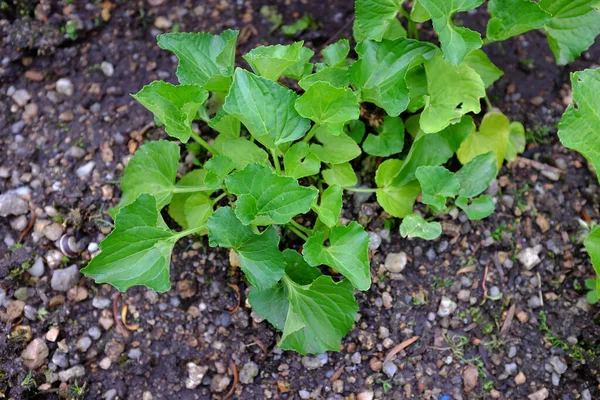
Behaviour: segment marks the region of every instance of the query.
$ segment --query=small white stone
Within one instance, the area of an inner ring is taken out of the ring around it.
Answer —
[[[34,263],[27,271],[31,276],[37,277],[41,277],[44,273],[44,263],[42,257],[37,257],[35,262]]]
[[[76,171],[77,176],[81,177],[85,177],[89,175],[91,173],[95,166],[95,162],[93,161],[89,161],[89,162],[78,168]]]
[[[536,249],[532,248],[525,248],[517,255],[517,259],[524,265],[525,269],[530,270],[540,263],[541,260]]]
[[[56,91],[67,96],[72,96],[74,93],[74,86],[72,82],[67,78],[60,78],[56,83]]]
[[[114,72],[114,66],[110,63],[106,61],[103,61],[100,66],[101,69],[105,76],[109,77],[113,76]]]
[[[451,315],[457,308],[457,304],[449,298],[445,296],[444,295],[441,299],[440,304],[438,311],[438,316],[443,317],[447,317]]]
[[[399,273],[403,271],[406,265],[407,261],[407,255],[403,252],[398,253],[389,253],[386,258],[384,266],[390,272],[395,273]]]

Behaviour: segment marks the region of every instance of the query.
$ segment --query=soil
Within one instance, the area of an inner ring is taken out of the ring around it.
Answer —
[[[230,263],[228,251],[211,249],[205,241],[181,240],[174,253],[171,272],[172,289],[163,295],[138,287],[115,299],[116,290],[83,277],[67,292],[52,290],[51,279],[57,269],[85,265],[96,245],[111,230],[107,209],[119,202],[118,180],[129,157],[143,142],[165,136],[163,130],[154,127],[151,116],[128,95],[155,79],[175,81],[173,56],[157,48],[154,36],[166,30],[219,32],[224,29],[242,29],[240,55],[256,45],[282,43],[303,39],[315,51],[337,37],[350,37],[353,11],[352,1],[167,1],[41,2],[28,0],[0,10],[0,193],[14,191],[27,200],[30,210],[24,216],[0,218],[0,314],[3,332],[0,341],[0,395],[14,399],[45,398],[126,399],[222,399],[233,384],[233,367],[247,375],[234,388],[232,399],[321,399],[486,398],[585,399],[600,398],[600,312],[585,301],[584,281],[594,274],[580,239],[584,233],[579,221],[598,221],[598,183],[582,156],[563,148],[556,138],[556,125],[570,97],[569,72],[600,65],[600,43],[596,43],[580,60],[566,67],[556,67],[543,35],[537,31],[484,49],[505,74],[490,90],[492,102],[512,119],[525,123],[529,145],[521,161],[506,165],[488,191],[497,201],[497,212],[482,222],[470,222],[460,213],[437,216],[444,224],[444,235],[434,242],[401,239],[396,222],[390,227],[374,198],[348,196],[342,216],[360,221],[381,244],[371,251],[373,285],[368,292],[358,294],[360,316],[338,352],[309,358],[275,348],[278,333],[245,305],[247,285]],[[310,13],[318,25],[293,37],[284,37],[259,11],[264,4],[276,8],[287,25]],[[30,373],[19,356],[32,338],[44,338],[50,353]],[[54,223],[85,249],[71,258],[56,253],[58,245],[44,226]],[[384,266],[387,254],[405,252],[410,261],[400,275],[389,273]],[[207,369],[197,388],[186,389],[189,362]],[[541,262],[528,271],[516,257],[524,250],[537,249]],[[419,338],[401,352],[382,371],[382,361],[393,347],[415,336]],[[8,94],[23,88],[31,95],[28,108],[19,107]],[[459,304],[449,317],[437,316],[442,296]],[[113,301],[119,315],[124,306],[129,329],[120,330],[113,323]],[[482,31],[485,14],[464,15],[466,25]],[[11,321],[7,305],[16,299],[23,300],[26,309]],[[45,272],[38,278],[27,272],[39,256],[45,259]],[[57,373],[78,365],[85,369],[74,378],[62,380]],[[372,179],[371,160],[359,162],[365,181]],[[60,78],[71,80],[73,94],[56,89]],[[102,61],[113,65],[114,74],[104,72]],[[422,36],[434,36],[426,23]],[[36,215],[31,232],[25,227]],[[188,156],[183,169],[193,167]],[[242,307],[231,314],[239,300]],[[258,375],[246,377],[253,368]]]

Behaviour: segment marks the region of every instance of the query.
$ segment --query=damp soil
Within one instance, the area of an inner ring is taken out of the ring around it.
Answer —
[[[233,388],[234,399],[365,399],[444,398],[465,399],[484,398],[523,399],[547,389],[549,399],[600,398],[600,309],[586,303],[584,281],[593,274],[580,240],[584,233],[580,221],[599,221],[598,183],[583,157],[562,147],[556,137],[557,122],[569,99],[569,72],[600,64],[600,46],[597,42],[580,60],[564,68],[555,65],[542,33],[534,32],[484,49],[505,74],[489,92],[494,105],[527,128],[529,143],[522,160],[505,166],[488,192],[498,201],[495,215],[475,223],[458,214],[437,216],[445,228],[441,238],[432,242],[402,239],[374,198],[346,196],[343,218],[358,220],[382,242],[370,252],[373,283],[369,291],[357,294],[361,311],[354,328],[343,341],[341,351],[314,358],[276,349],[278,333],[245,305],[248,286],[224,250],[209,248],[206,239],[187,238],[176,245],[171,268],[172,290],[162,294],[135,287],[115,300],[118,315],[127,304],[125,332],[110,324],[116,290],[82,277],[70,292],[55,292],[50,286],[53,269],[87,264],[89,251],[61,261],[36,279],[25,270],[39,257],[48,258],[57,245],[43,235],[25,234],[21,244],[15,244],[21,235],[13,218],[0,218],[0,287],[9,302],[18,297],[35,310],[33,318],[22,317],[9,321],[6,309],[0,305],[0,394],[13,399],[83,398],[88,399],[222,399],[232,386],[233,371],[255,363],[257,376]],[[239,55],[257,45],[302,40],[315,51],[336,38],[351,36],[352,1],[130,1],[75,2],[5,2],[12,7],[0,10],[0,168],[6,172],[0,179],[0,194],[15,189],[29,200],[28,223],[35,213],[39,219],[59,223],[66,233],[85,243],[97,243],[111,230],[107,210],[119,201],[119,180],[127,160],[142,143],[165,136],[163,130],[153,126],[151,115],[128,96],[156,78],[174,82],[176,59],[156,46],[155,35],[167,30],[220,32],[225,29],[241,29]],[[60,331],[54,341],[46,340],[50,354],[41,366],[29,372],[19,356],[31,338],[44,338],[53,327]],[[310,29],[288,38],[259,12],[265,4],[280,13],[286,25],[309,13],[317,23]],[[7,94],[11,88],[27,90],[38,109],[15,134],[24,112]],[[382,371],[381,361],[393,347],[417,335],[418,339],[395,357],[393,378]],[[404,252],[410,260],[401,274],[390,274],[384,267],[387,254]],[[538,246],[541,263],[527,271],[516,258],[521,250]],[[193,389],[186,389],[189,362],[207,368],[202,383]],[[61,384],[55,373],[76,365],[84,366],[84,374]],[[443,295],[459,304],[451,317],[436,315]],[[356,162],[363,182],[372,180],[374,159]],[[55,83],[65,77],[73,83],[73,95],[58,94]],[[466,25],[482,30],[485,14],[464,15]],[[92,327],[101,332],[83,352],[76,343],[89,335]],[[477,368],[475,388],[465,388],[466,370]],[[58,366],[51,361],[58,348],[66,352],[66,365]],[[81,178],[75,171],[92,160],[95,164],[91,174]],[[556,358],[567,366],[556,382]],[[104,60],[115,68],[111,77],[101,71]],[[421,36],[434,38],[427,23]],[[192,157],[186,157],[183,168],[192,168]],[[294,237],[284,237],[293,248]]]

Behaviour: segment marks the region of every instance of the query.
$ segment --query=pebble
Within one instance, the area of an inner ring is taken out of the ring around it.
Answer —
[[[457,308],[457,304],[449,298],[445,296],[442,296],[437,314],[438,316],[443,317],[447,317],[451,315]]]
[[[106,344],[105,349],[104,351],[106,355],[111,361],[116,362],[125,349],[125,348],[124,344],[114,340],[112,340]]]
[[[87,249],[90,253],[94,253],[94,252],[98,251],[99,247],[97,243],[95,242],[90,242],[88,245]]]
[[[218,374],[213,377],[210,384],[210,388],[212,392],[223,392],[228,388],[231,381],[231,378],[227,375]]]
[[[514,381],[516,385],[519,385],[524,384],[526,381],[526,377],[523,372],[520,372],[515,376]]]
[[[22,215],[15,218],[10,222],[11,228],[18,232],[21,232],[25,230],[29,222],[26,215]]]
[[[24,200],[19,197],[15,194],[7,193],[0,195],[0,217],[6,217],[9,215],[19,216],[27,213],[28,209],[28,203]]]
[[[94,168],[96,164],[94,161],[90,161],[78,168],[77,167],[76,174],[79,177],[85,177],[89,175],[92,171]]]
[[[528,307],[533,309],[541,307],[541,302],[539,296],[532,296],[528,301]]]
[[[172,23],[170,20],[163,16],[158,16],[155,21],[154,24],[155,27],[162,30],[167,30],[171,28],[172,27]]]
[[[381,237],[378,233],[374,232],[368,232],[368,233],[370,237],[369,246],[369,250],[377,250],[380,246],[382,242],[382,238]]]
[[[565,373],[568,368],[567,364],[566,364],[557,356],[552,356],[550,360],[550,363],[554,369],[555,372],[561,375]]]
[[[67,78],[60,78],[56,83],[56,91],[67,96],[72,96],[74,93],[74,86],[72,82]]]
[[[62,259],[63,255],[61,251],[54,249],[50,249],[45,255],[45,259],[50,269],[53,269],[59,266],[60,266]]]
[[[500,296],[500,291],[498,287],[496,286],[492,286],[490,289],[490,291],[489,296],[493,298],[498,298],[496,297]]]
[[[19,120],[11,125],[11,133],[15,134],[15,135],[21,132],[25,126],[25,121],[21,120]]]
[[[372,391],[363,391],[359,393],[356,398],[358,400],[373,400],[374,398],[374,392]]]
[[[97,340],[100,338],[102,333],[99,327],[95,326],[91,327],[90,327],[87,332],[89,336],[93,337],[92,338],[92,339]]]
[[[396,373],[398,369],[398,368],[395,363],[391,362],[387,362],[383,364],[382,370],[386,376],[387,375],[389,378],[393,378]]]
[[[304,389],[303,389],[299,391],[298,390],[298,394],[301,399],[306,400],[310,399],[310,392]]]
[[[186,366],[188,374],[188,377],[185,384],[187,389],[193,389],[200,385],[205,375],[208,370],[208,366],[199,366],[192,362],[188,362]]]
[[[548,390],[545,388],[543,388],[533,393],[528,396],[529,400],[544,400],[548,398],[549,394]]]
[[[21,354],[21,358],[23,359],[25,365],[28,369],[33,370],[38,368],[43,365],[45,361],[49,354],[49,350],[43,338],[36,338],[28,344]]]
[[[103,61],[100,65],[100,69],[101,69],[105,76],[109,77],[113,76],[114,72],[114,66],[110,63],[106,61]]]
[[[303,366],[307,369],[310,370],[318,369],[319,368],[326,364],[328,360],[328,357],[326,353],[315,356],[311,357],[312,356],[304,356],[301,361]]]
[[[508,356],[509,358],[513,358],[515,357],[517,353],[517,349],[516,346],[511,346],[508,352]]]
[[[356,352],[352,354],[351,359],[350,359],[353,364],[360,364],[362,360],[361,354],[360,352]]]
[[[127,354],[128,358],[134,360],[138,360],[141,358],[142,354],[141,349],[137,348],[133,348],[129,350]]]
[[[244,384],[251,384],[254,380],[257,375],[258,375],[259,371],[258,365],[254,362],[250,361],[250,362],[245,363],[240,371],[239,378],[240,382]]]
[[[470,292],[469,290],[461,289],[457,294],[457,299],[460,301],[465,302],[469,302],[470,296]]]
[[[27,103],[31,98],[31,96],[27,90],[23,89],[19,89],[14,92],[11,97],[16,104],[20,107],[24,107]]]
[[[97,308],[98,309],[104,309],[109,307],[111,303],[110,299],[98,296],[97,296],[93,298],[92,303],[93,307]]]
[[[86,352],[89,348],[91,346],[92,342],[91,338],[87,336],[83,336],[78,340],[76,345],[79,350],[83,352]]]
[[[65,155],[69,157],[75,159],[79,159],[83,158],[86,154],[86,152],[83,148],[76,146],[72,146],[66,151]]]
[[[53,290],[65,292],[72,288],[76,285],[80,278],[80,274],[78,266],[74,264],[67,268],[61,269],[56,269],[53,273],[51,281],[51,286]]]
[[[34,263],[27,271],[31,276],[35,277],[39,277],[43,276],[44,272],[44,263],[42,257],[37,257]]]
[[[57,349],[54,353],[51,360],[54,364],[63,369],[68,368],[69,364],[67,354],[63,351],[59,349]]]
[[[46,340],[50,341],[51,342],[55,342],[57,338],[60,331],[58,327],[54,326],[52,326],[48,331],[45,336]]]
[[[102,396],[102,398],[106,400],[115,400],[117,396],[118,393],[116,389],[108,389]]]
[[[533,248],[526,248],[518,253],[517,258],[525,268],[526,270],[530,270],[540,263],[541,261],[540,257],[539,257],[537,249]]]
[[[473,365],[468,365],[465,369],[463,373],[463,377],[464,391],[467,393],[471,392],[477,385],[479,375],[477,367]]]
[[[383,307],[386,309],[391,309],[393,306],[393,299],[391,295],[387,292],[384,292],[382,295],[382,299]]]
[[[111,367],[112,362],[109,357],[104,357],[99,363],[99,365],[102,369],[107,370]]]
[[[21,300],[14,300],[9,303],[6,307],[6,311],[9,321],[11,321],[18,318],[22,315],[25,305],[25,303]]]
[[[505,364],[505,373],[510,376],[513,375],[515,375],[517,372],[518,367],[516,363],[515,362],[511,362],[513,363]]]
[[[42,232],[45,237],[52,241],[55,241],[59,239],[62,235],[64,230],[63,229],[62,225],[61,225],[57,223],[51,223],[53,224],[46,225],[43,230]]]
[[[29,320],[33,321],[37,320],[37,314],[38,310],[34,307],[29,305],[25,305],[24,310],[24,316]]]
[[[85,368],[81,365],[78,365],[74,366],[69,369],[62,371],[58,373],[59,377],[59,378],[62,382],[66,382],[73,378],[77,378],[85,376]]]
[[[407,263],[407,255],[403,252],[398,253],[388,253],[387,257],[386,257],[384,266],[389,272],[394,273],[399,273],[404,270]]]

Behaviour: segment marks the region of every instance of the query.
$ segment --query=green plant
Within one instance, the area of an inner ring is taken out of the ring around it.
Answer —
[[[171,33],[158,36],[158,45],[179,57],[177,75],[179,86],[156,80],[134,95],[173,139],[186,143],[192,139],[196,167],[178,179],[181,146],[175,141],[160,140],[142,145],[128,164],[122,180],[123,195],[119,204],[108,212],[116,222],[113,232],[100,244],[101,252],[82,271],[99,282],[109,282],[122,292],[137,284],[159,291],[168,291],[171,253],[176,242],[189,235],[207,235],[210,246],[234,249],[251,288],[248,301],[256,312],[282,331],[279,346],[305,354],[339,350],[341,339],[353,325],[358,309],[353,290],[369,290],[371,278],[368,256],[369,235],[356,221],[343,226],[339,219],[345,192],[373,193],[386,213],[403,220],[399,228],[403,237],[435,239],[442,233],[441,224],[412,211],[419,194],[428,210],[440,213],[457,206],[472,220],[484,219],[496,209],[491,196],[482,195],[505,161],[514,159],[525,147],[524,127],[492,109],[485,90],[503,74],[479,48],[534,29],[544,28],[557,61],[562,65],[590,46],[600,27],[590,0],[575,0],[582,4],[565,16],[565,1],[491,0],[488,7],[492,15],[485,40],[477,33],[454,24],[454,14],[475,9],[484,1],[417,0],[409,14],[400,0],[364,0],[357,0],[354,32],[357,60],[350,59],[350,42],[344,38],[321,51],[322,62],[312,63],[314,52],[300,43],[257,47],[243,56],[253,71],[233,67],[238,31],[226,31],[219,35],[204,33]],[[356,187],[358,180],[351,161],[369,156],[377,166],[373,188]],[[418,40],[417,23],[431,19],[442,47]],[[164,221],[160,211],[164,208],[184,230],[174,232]],[[281,25],[281,16],[268,6],[260,12],[275,25]],[[379,118],[361,114],[361,103],[377,105]],[[208,125],[218,136],[197,134],[193,120]],[[297,81],[301,95],[279,83],[281,77]],[[472,114],[480,114],[482,100],[490,108],[477,128]],[[462,166],[456,172],[442,166],[455,155]],[[342,275],[334,278],[323,273],[326,266]],[[302,252],[279,247],[302,246]],[[406,29],[397,15],[406,20]]]

